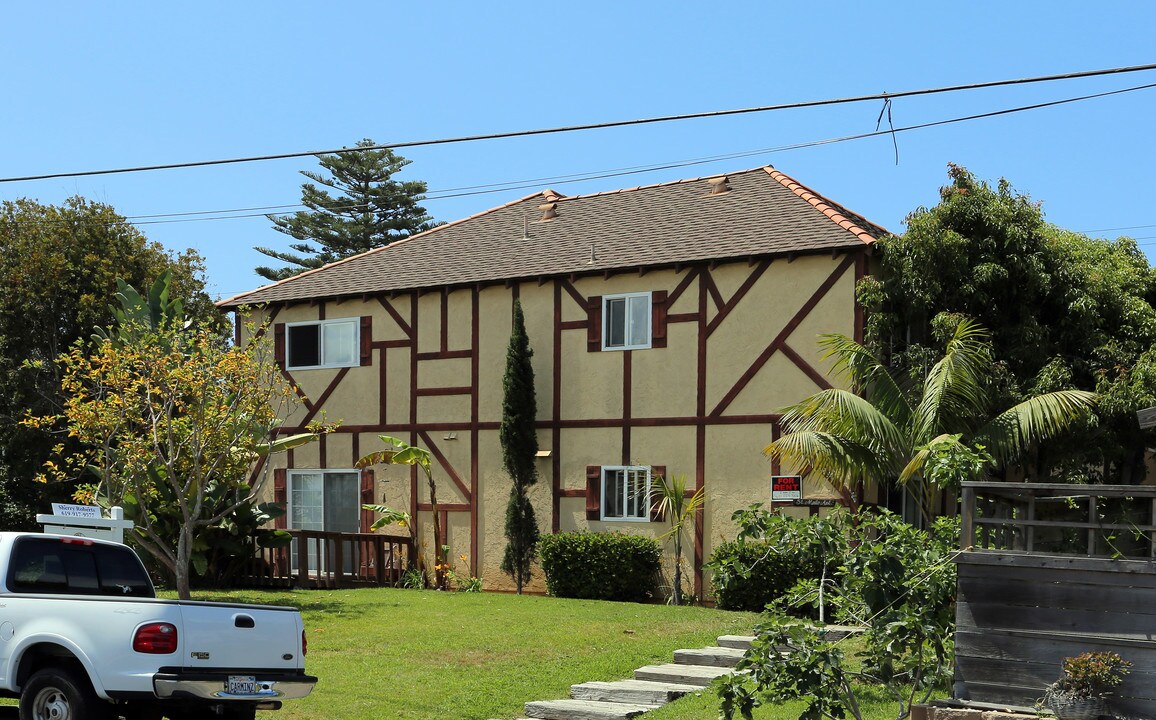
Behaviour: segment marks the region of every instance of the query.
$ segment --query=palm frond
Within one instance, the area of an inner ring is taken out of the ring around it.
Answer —
[[[850,391],[834,388],[818,392],[785,409],[780,423],[786,432],[815,431],[843,438],[851,442],[873,448],[880,452],[903,452],[907,444],[905,435],[900,425],[870,401]]]
[[[893,475],[893,469],[889,467],[888,455],[880,454],[876,449],[833,434],[810,430],[786,433],[765,448],[764,453],[773,458],[778,458],[810,469],[838,486],[848,486],[858,479],[880,479]]]
[[[1095,405],[1097,395],[1091,392],[1076,390],[1066,390],[1049,393],[1031,398],[1004,411],[985,426],[975,437],[975,441],[986,446],[994,457],[1001,462],[1012,460],[1020,456],[1034,443],[1051,438],[1077,426],[1089,417]]]
[[[923,393],[915,414],[912,430],[913,439],[920,445],[935,435],[946,431],[969,431],[975,428],[967,426],[984,415],[988,395],[986,385],[991,365],[990,347],[986,330],[971,320],[964,320],[958,325],[942,359],[935,363],[925,379]]]
[[[864,346],[841,334],[827,334],[820,337],[819,346],[824,349],[823,360],[834,358],[833,368],[836,373],[848,377],[856,387],[866,395],[877,408],[900,425],[906,425],[913,410],[901,386],[885,364]]]

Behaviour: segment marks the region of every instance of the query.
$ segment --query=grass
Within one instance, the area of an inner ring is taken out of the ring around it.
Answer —
[[[638,666],[671,662],[674,649],[712,645],[719,634],[749,634],[757,620],[756,614],[721,611],[707,608],[584,601],[493,593],[457,593],[388,589],[363,589],[342,591],[228,592],[194,594],[197,599],[288,605],[302,609],[309,641],[307,671],[319,677],[319,684],[309,698],[288,702],[279,712],[258,714],[274,720],[377,720],[381,718],[486,720],[522,717],[524,702],[568,697],[570,684],[594,680],[627,679]],[[718,716],[718,698],[708,689],[645,715],[648,720],[700,720]],[[886,700],[878,691],[867,687],[861,697],[865,720],[890,720],[895,717],[895,702]],[[796,720],[803,706],[801,702],[758,708],[754,716],[760,720]]]
[[[321,679],[310,698],[287,703],[275,716],[279,720],[300,720],[324,717],[328,720],[365,720],[382,718],[447,719],[521,718],[525,701],[566,698],[571,684],[584,681],[624,679],[642,665],[671,661],[673,649],[713,644],[716,635],[751,632],[757,616],[702,608],[585,601],[491,593],[443,593],[411,590],[369,589],[344,591],[300,591],[280,593],[234,592],[197,597],[296,605],[303,611],[309,640],[308,671]]]

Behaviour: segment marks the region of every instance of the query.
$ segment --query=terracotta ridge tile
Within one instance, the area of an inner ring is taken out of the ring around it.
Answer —
[[[761,170],[773,169],[772,165],[736,171],[725,171],[692,178],[687,178],[625,188],[621,188],[563,197],[562,200],[577,200],[622,193],[653,189],[681,184],[701,182],[711,178],[723,176],[732,177]]]
[[[806,201],[841,227],[855,235],[865,244],[873,244],[878,240],[872,233],[857,224],[852,220],[839,211],[847,208],[835,207],[830,201],[778,170],[769,167],[764,169],[768,175],[777,181],[800,198]],[[886,229],[879,226],[874,226],[886,233]]]

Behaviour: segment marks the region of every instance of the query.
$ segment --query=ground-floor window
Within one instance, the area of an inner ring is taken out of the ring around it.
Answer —
[[[602,485],[601,520],[648,521],[650,517],[650,490],[651,468],[642,466],[602,466]]]

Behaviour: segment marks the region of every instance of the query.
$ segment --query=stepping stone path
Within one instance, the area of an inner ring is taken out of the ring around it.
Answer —
[[[539,720],[629,720],[690,693],[697,692],[710,685],[716,678],[735,673],[734,667],[750,646],[755,636],[728,635],[717,638],[718,645],[699,649],[674,651],[674,663],[647,666],[637,669],[633,678],[614,682],[589,682],[571,686],[571,697],[567,699],[529,702],[524,707],[525,717]],[[861,629],[828,626],[828,639],[837,640]]]

